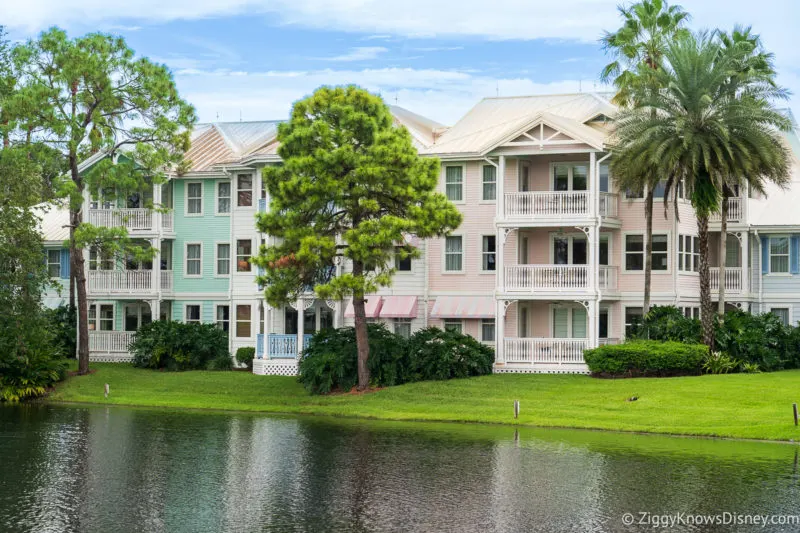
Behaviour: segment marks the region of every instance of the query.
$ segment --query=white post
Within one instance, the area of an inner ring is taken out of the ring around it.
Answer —
[[[297,357],[302,352],[304,348],[303,344],[304,332],[304,301],[302,297],[299,297],[296,304],[298,313],[297,336]]]
[[[152,231],[156,232],[160,236],[162,232],[162,213],[156,209],[151,215],[152,225],[153,223]],[[162,185],[153,185],[153,201],[154,207],[159,208],[161,207],[162,199]]]
[[[161,263],[160,238],[154,238],[150,240],[151,247],[156,250],[156,254],[153,257],[153,261],[151,274],[152,278],[151,292],[160,295],[161,291],[160,281]]]
[[[505,364],[505,347],[504,343],[505,337],[505,327],[504,304],[503,300],[495,299],[496,307],[496,316],[495,320],[496,330],[495,346],[496,356],[496,364]]]
[[[750,254],[749,231],[745,230],[742,234],[740,246],[740,255],[742,278],[742,290],[743,294],[748,294],[750,291],[750,284],[749,259]]]
[[[596,156],[595,152],[590,152],[589,187],[589,215],[591,219],[600,214],[599,213],[599,184],[597,168]]]
[[[598,293],[598,286],[597,282],[599,271],[599,252],[598,248],[599,238],[599,233],[597,225],[593,225],[588,228],[587,242],[588,256],[587,260],[588,276],[588,291],[594,298]]]
[[[149,302],[151,313],[151,319],[154,321],[159,320],[160,316],[160,299],[156,299]]]
[[[499,162],[497,171],[496,192],[496,217],[499,221],[505,217],[504,208],[504,189],[505,169],[506,165],[505,156],[501,155],[499,158]]]
[[[599,315],[597,311],[597,300],[589,300],[587,312],[588,338],[588,348],[594,348],[598,346],[598,334],[597,336]]]

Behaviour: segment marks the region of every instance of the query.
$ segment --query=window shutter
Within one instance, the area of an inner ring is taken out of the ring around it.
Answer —
[[[70,256],[69,249],[63,248],[62,247],[60,255],[60,271],[62,279],[70,279]]]
[[[763,236],[762,235],[761,240],[762,249],[761,260],[762,264],[761,269],[762,274],[767,274],[769,265],[768,266],[769,254],[769,237]]]
[[[800,274],[800,236],[791,236],[790,243],[790,268],[792,274]]]
[[[580,339],[587,338],[587,314],[585,308],[573,308],[572,335],[572,337]]]

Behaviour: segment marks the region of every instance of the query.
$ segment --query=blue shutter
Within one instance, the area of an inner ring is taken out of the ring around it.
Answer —
[[[762,235],[761,240],[762,249],[761,260],[762,264],[761,269],[762,274],[767,274],[769,265],[768,266],[769,254],[769,237],[763,236]]]
[[[800,236],[791,236],[790,243],[790,268],[792,274],[800,274]]]
[[[69,249],[63,248],[62,247],[60,255],[60,270],[62,279],[69,279],[70,275],[70,256]]]

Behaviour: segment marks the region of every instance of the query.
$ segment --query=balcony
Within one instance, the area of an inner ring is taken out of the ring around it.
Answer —
[[[741,293],[743,290],[743,284],[742,267],[725,267],[725,291],[730,294]],[[720,286],[720,271],[719,267],[709,267],[711,291],[718,291]]]
[[[131,233],[151,233],[157,231],[155,227],[155,212],[149,209],[136,208],[134,209],[91,209],[88,211],[87,222],[93,225],[103,227],[124,227]],[[161,214],[161,226],[163,231],[170,232],[174,230],[174,214],[171,210]]]
[[[89,270],[88,275],[88,289],[90,293],[109,294],[147,294],[155,292],[153,285],[153,275],[151,270]],[[161,272],[161,291],[172,291],[173,271],[165,270]]]
[[[127,354],[129,345],[132,343],[135,332],[113,331],[89,331],[89,348],[90,352],[94,352],[107,354],[116,353],[122,353]]]
[[[617,290],[618,271],[618,267],[614,266],[608,266],[600,265],[598,273],[598,289],[607,291]]]
[[[731,197],[727,199],[728,205],[727,222],[744,222],[744,213],[743,208],[744,202],[742,197]],[[721,222],[721,213],[715,213],[710,216],[709,221],[718,223]]]
[[[265,339],[263,334],[257,334],[256,357],[259,359],[297,359],[299,355],[297,341],[298,336],[295,334],[270,334],[266,335],[266,358],[265,355]],[[307,333],[304,337],[304,345],[307,345],[313,335]]]
[[[583,354],[589,343],[586,339],[544,338],[505,338],[504,343],[505,363],[514,363],[542,364],[555,365],[565,365],[585,364]]]
[[[567,220],[589,217],[590,195],[587,191],[535,191],[533,192],[514,192],[505,194],[504,205],[504,217],[510,220],[533,220],[545,222]],[[609,193],[600,193],[599,214],[604,217],[616,217],[618,213],[618,195]]]
[[[588,267],[584,265],[513,265],[505,268],[505,289],[509,292],[528,292],[536,290],[562,292],[579,291],[588,289]]]
[[[612,218],[616,218],[618,214],[619,195],[605,192],[600,192],[599,199],[599,213],[601,217]]]

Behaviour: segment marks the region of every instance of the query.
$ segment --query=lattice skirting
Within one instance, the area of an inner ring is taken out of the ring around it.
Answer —
[[[133,357],[129,354],[117,353],[90,353],[89,358],[90,362],[101,362],[124,363],[129,363],[133,361]]]
[[[589,374],[588,366],[583,365],[571,365],[567,366],[561,365],[546,365],[524,366],[511,366],[505,365],[501,366],[495,365],[493,368],[493,373],[498,374],[508,373],[521,374]]]
[[[269,375],[292,376],[296,376],[298,372],[298,366],[296,361],[279,361],[263,360],[256,359],[253,363],[253,373],[257,375]]]

